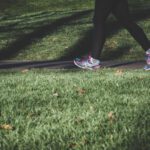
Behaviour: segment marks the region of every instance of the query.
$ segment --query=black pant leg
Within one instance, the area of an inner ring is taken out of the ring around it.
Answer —
[[[105,22],[108,16],[111,12],[114,5],[117,0],[96,0],[95,3],[95,9],[93,22],[94,22],[93,36],[92,47],[91,56],[94,58],[98,59],[102,50],[103,46],[105,42]]]
[[[134,22],[132,20],[130,16],[128,5],[128,1],[126,0],[119,0],[116,6],[114,7],[113,12],[113,13],[116,17],[121,23],[130,33],[134,38],[142,47],[145,51],[150,48],[150,43],[143,30]]]

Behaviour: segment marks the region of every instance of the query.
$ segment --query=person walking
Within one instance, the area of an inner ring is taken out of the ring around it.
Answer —
[[[95,69],[100,68],[101,64],[101,62],[99,59],[102,50],[105,42],[105,24],[106,20],[110,13],[114,13],[113,14],[119,21],[130,33],[133,37],[141,46],[145,51],[146,55],[146,61],[147,65],[143,68],[146,70],[150,70],[150,42],[146,36],[143,30],[134,22],[132,20],[130,16],[128,1],[126,0],[95,0],[95,6],[93,22],[94,24],[93,35],[92,48],[89,55],[85,57],[81,58],[75,58],[74,60],[74,64],[79,67],[84,69],[88,69],[92,70]]]

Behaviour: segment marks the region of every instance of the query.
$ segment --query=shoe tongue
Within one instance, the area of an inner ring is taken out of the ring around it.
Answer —
[[[88,60],[91,62],[93,62],[93,58],[89,55],[88,56]]]

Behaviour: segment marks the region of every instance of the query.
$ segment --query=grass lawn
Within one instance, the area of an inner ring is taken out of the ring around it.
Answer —
[[[33,149],[37,150],[46,149],[80,149],[115,150],[147,150],[150,148],[149,139],[150,111],[149,107],[150,103],[149,99],[150,97],[149,88],[150,90],[150,83],[149,72],[145,72],[138,70],[133,71],[129,70],[104,69],[97,72],[73,70],[62,70],[58,71],[54,70],[50,71],[46,70],[31,70],[27,72],[15,71],[5,71],[1,72],[0,81],[0,89],[1,93],[0,104],[1,109],[0,118],[1,125],[0,133],[1,149],[5,150],[8,149]]]
[[[95,71],[69,70],[63,70],[34,69],[30,70],[0,70],[0,150],[65,150],[69,149],[110,150],[146,150],[150,149],[150,111],[149,107],[150,103],[150,84],[149,72],[144,72],[143,69],[136,70],[104,69]],[[58,0],[54,1],[50,0],[14,0],[6,0],[2,0],[0,7],[0,60],[42,60],[71,59],[87,52],[90,47],[92,25],[93,7],[93,0],[88,0],[84,1],[78,0]],[[114,18],[110,16],[107,26],[108,30],[106,43],[101,58],[103,60],[139,60],[144,59],[144,53],[139,45],[133,39],[126,30],[117,25]],[[146,0],[137,1],[131,0],[130,7],[133,14],[133,18],[144,30],[150,39],[150,22],[149,15],[150,3]]]

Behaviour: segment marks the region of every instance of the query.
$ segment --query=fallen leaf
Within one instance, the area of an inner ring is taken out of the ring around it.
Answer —
[[[2,124],[4,125],[0,125],[0,129],[9,130],[13,130],[14,129],[13,126],[12,126],[9,124]]]
[[[70,47],[66,46],[65,49],[68,49]]]
[[[87,91],[83,88],[78,88],[80,89],[77,89],[78,94],[81,95],[85,94],[86,92]]]
[[[58,38],[54,37],[52,40],[53,42],[57,41]]]
[[[113,117],[113,112],[112,111],[108,113],[108,117],[111,118]]]
[[[25,73],[29,71],[29,69],[24,69],[20,71],[23,73]]]
[[[115,120],[115,117],[113,112],[112,111],[108,113],[108,118],[111,122]]]
[[[123,75],[123,70],[122,69],[118,69],[115,74],[115,75],[119,76]]]
[[[54,93],[53,96],[58,97],[59,97],[59,94],[58,93]]]
[[[69,146],[69,148],[73,149],[73,148],[77,147],[77,144],[75,143],[70,143]]]

